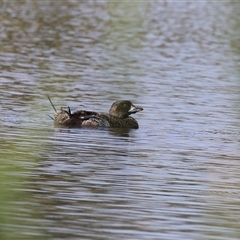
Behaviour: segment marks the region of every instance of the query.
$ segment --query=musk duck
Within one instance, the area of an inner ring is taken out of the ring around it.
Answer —
[[[48,97],[50,102],[54,109],[56,113],[53,119],[55,126],[62,127],[102,127],[123,128],[127,128],[138,129],[139,127],[138,122],[133,118],[129,116],[143,110],[143,108],[139,107],[133,105],[132,102],[127,100],[117,101],[113,103],[108,113],[102,113],[91,111],[82,110],[78,111],[72,113],[70,107],[68,107],[68,110],[61,109],[60,111],[56,111],[56,110],[49,97]]]

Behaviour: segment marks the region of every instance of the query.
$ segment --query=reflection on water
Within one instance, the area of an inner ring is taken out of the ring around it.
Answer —
[[[1,32],[0,61],[1,142],[0,192],[1,210],[0,223],[1,239],[196,239],[239,239],[239,198],[240,194],[239,161],[239,62],[238,32],[240,20],[238,12],[239,4],[231,2],[104,2],[82,2],[72,1],[34,1],[26,2],[0,1]],[[53,127],[53,122],[47,115],[53,116],[54,112],[47,98],[48,94],[57,108],[69,106],[74,110],[80,109],[107,112],[113,101],[120,99],[128,99],[143,107],[144,111],[135,116],[141,127],[137,130],[115,129],[61,129]]]

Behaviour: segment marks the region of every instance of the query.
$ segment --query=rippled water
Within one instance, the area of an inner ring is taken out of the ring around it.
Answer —
[[[121,2],[104,1],[86,2],[70,1],[0,1],[0,41],[0,101],[1,105],[0,128],[1,156],[0,183],[0,223],[1,239],[180,239],[240,239],[240,206],[240,149],[240,112],[239,107],[240,97],[240,59],[239,30],[240,24],[239,3],[231,1],[224,2],[190,1],[173,2],[169,1]],[[137,130],[127,130],[59,129],[54,127],[51,119],[47,116],[55,113],[47,98],[49,94],[56,107],[69,106],[73,109],[86,109],[106,112],[115,100],[128,99],[145,110],[135,116],[141,127]]]

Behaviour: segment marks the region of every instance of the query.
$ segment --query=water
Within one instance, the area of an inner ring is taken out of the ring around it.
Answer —
[[[194,239],[240,239],[240,206],[239,147],[240,119],[239,108],[240,96],[239,74],[240,64],[239,31],[239,2],[189,2],[185,1],[175,2],[114,2],[108,1],[82,2],[73,1],[0,1],[1,14],[0,89],[1,114],[0,119],[1,164],[0,171],[1,184],[0,192],[1,210],[0,223],[1,239]],[[139,130],[125,130],[59,129],[54,127],[52,121],[48,116],[54,114],[46,95],[51,97],[56,107],[69,106],[74,110],[79,109],[106,111],[115,100],[128,99],[145,110],[135,116],[140,126]]]

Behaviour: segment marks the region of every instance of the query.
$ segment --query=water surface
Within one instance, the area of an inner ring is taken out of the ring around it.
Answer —
[[[0,69],[0,92],[1,114],[0,119],[1,165],[0,169],[1,181],[0,197],[1,205],[0,227],[2,239],[186,239],[239,239],[240,205],[240,181],[239,174],[240,166],[239,135],[240,131],[239,96],[240,90],[239,79],[240,61],[239,33],[240,19],[238,2],[190,2],[186,1],[176,2],[121,2],[101,1],[84,3],[73,1],[30,1],[24,2],[0,1],[1,24]],[[135,115],[141,127],[137,130],[115,129],[56,129],[49,115],[53,116],[54,112],[47,98],[48,94],[57,108],[70,106],[73,110],[84,109],[107,112],[113,102],[120,99],[130,99],[135,104],[143,107],[144,111]]]

